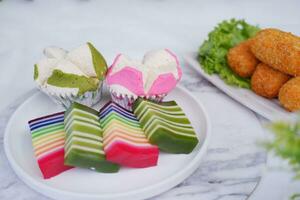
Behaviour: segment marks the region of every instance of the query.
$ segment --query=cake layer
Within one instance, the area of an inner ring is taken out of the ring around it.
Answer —
[[[71,167],[64,164],[64,146],[65,142],[64,121],[64,112],[60,112],[50,115],[49,115],[31,120],[28,122],[31,131],[33,148],[34,148],[34,152],[40,169],[45,179],[50,178],[59,174],[73,167]]]
[[[190,153],[195,147],[198,143],[197,136],[189,120],[186,116],[181,108],[177,104],[175,101],[156,103],[140,98],[134,103],[133,108],[134,114],[136,115],[147,137],[151,143],[157,145],[162,150],[166,152],[173,153]]]
[[[66,132],[65,157],[65,164],[67,165],[91,169],[100,172],[108,172],[106,173],[116,172],[119,170],[119,166],[117,164],[111,163],[106,160],[103,145],[102,130],[100,126],[99,113],[91,108],[77,103],[75,103],[65,112],[65,128]]]
[[[100,116],[104,121],[105,119],[111,117],[109,116],[114,115],[114,117],[116,117],[120,116],[120,118],[130,122],[139,124],[138,119],[137,121],[136,117],[129,116],[125,115],[122,113],[120,113],[120,112],[113,109],[111,109],[104,115]]]
[[[67,135],[68,135],[74,131],[79,131],[87,133],[101,136],[102,132],[99,122],[98,120],[98,125],[96,125],[92,123],[86,122],[88,121],[83,121],[74,119],[73,121],[70,121],[66,123],[65,128]]]
[[[104,149],[106,156],[107,160],[124,166],[140,168],[153,166],[157,164],[158,155],[159,151],[157,146],[151,145],[148,140],[141,128],[139,123],[133,113],[127,110],[112,102],[108,102],[100,111],[100,122],[103,132],[103,141]]]
[[[123,117],[119,115],[113,113],[109,113],[111,114],[108,114],[105,118],[101,119],[101,124],[102,128],[104,128],[108,126],[108,124],[112,123],[116,121],[120,123],[120,124],[124,124],[124,126],[128,125],[131,128],[135,128],[139,130],[140,130],[140,125],[138,121],[135,121],[127,120]]]
[[[89,115],[94,116],[96,119],[98,116],[99,112],[89,107],[76,102],[72,103],[72,104],[65,113],[65,115],[69,115],[69,112],[75,111],[86,112],[88,116]]]
[[[101,109],[100,112],[102,113],[100,113],[101,115],[105,113],[107,110],[112,109],[120,111],[120,112],[129,116],[133,116],[131,117],[135,118],[135,116],[131,111],[124,108],[118,104],[112,104],[110,100],[109,102],[104,105]]]
[[[157,147],[155,146],[149,146],[149,145],[146,147],[142,146],[140,147],[135,144],[131,146],[128,142],[124,142],[119,140],[114,142],[113,142],[109,149],[106,150],[106,155],[108,159],[112,162],[119,163],[125,166],[136,168],[144,168],[157,165],[158,156],[159,152]]]
[[[75,165],[78,167],[84,168],[88,168],[99,172],[110,173],[118,172],[119,170],[119,165],[112,163],[107,161],[104,156],[100,156],[99,154],[95,153],[88,153],[85,151],[77,148],[73,148],[68,155],[68,157],[64,159],[66,163],[70,163],[71,165]]]

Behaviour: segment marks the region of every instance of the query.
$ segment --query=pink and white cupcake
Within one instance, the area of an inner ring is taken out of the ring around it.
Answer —
[[[148,99],[158,102],[160,101],[174,88],[181,78],[182,72],[178,59],[170,50],[166,49],[151,51],[145,54],[142,61],[133,60],[122,54],[117,55],[107,74],[106,81],[109,87],[113,101],[117,103],[125,108],[130,110],[133,103],[138,97],[142,97]]]

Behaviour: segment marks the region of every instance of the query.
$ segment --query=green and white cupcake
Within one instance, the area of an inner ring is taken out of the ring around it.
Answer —
[[[41,91],[45,92],[52,99],[65,107],[69,107],[72,102],[77,102],[89,106],[96,104],[100,100],[101,96],[102,84],[106,74],[107,66],[105,59],[95,47],[91,43],[87,43],[69,52],[57,47],[49,47],[44,50],[44,55],[47,56],[34,65],[34,79]]]

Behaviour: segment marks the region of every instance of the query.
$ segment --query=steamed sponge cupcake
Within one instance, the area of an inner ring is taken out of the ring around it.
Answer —
[[[115,59],[107,74],[106,81],[109,87],[113,101],[114,101],[125,108],[131,110],[133,102],[139,97],[149,99],[158,102],[160,101],[174,88],[181,78],[182,72],[177,57],[168,49],[151,51],[145,54],[142,61],[133,60],[123,54],[119,54]]]
[[[44,50],[44,54],[46,57],[37,62],[34,67],[34,79],[40,89],[52,98],[56,102],[66,107],[68,107],[72,102],[76,102],[90,106],[92,106],[100,100],[101,95],[102,83],[107,70],[107,65],[105,60],[103,57],[92,44],[87,43],[69,52],[57,47],[49,47]]]

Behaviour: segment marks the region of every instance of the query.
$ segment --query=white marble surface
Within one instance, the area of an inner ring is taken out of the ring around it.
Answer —
[[[1,131],[5,126],[7,118],[14,109],[14,105],[8,108],[6,107],[17,98],[35,87],[32,78],[32,65],[41,55],[42,48],[48,45],[60,45],[66,48],[70,48],[87,41],[92,41],[103,53],[109,63],[117,53],[124,52],[132,56],[142,56],[145,51],[155,48],[168,47],[181,56],[184,52],[196,50],[209,31],[221,20],[233,17],[243,18],[252,23],[267,27],[271,26],[282,28],[300,35],[300,14],[299,10],[300,1],[283,1],[279,0],[269,1],[212,0],[200,1],[192,0],[188,1],[172,0],[135,0],[109,1],[83,0],[63,1],[55,0],[46,2],[41,0],[25,1],[3,0],[0,4],[0,65],[1,69],[0,78],[0,89],[4,92],[1,99],[0,110],[5,110],[0,117],[0,127]],[[262,181],[257,189],[250,199],[283,199],[288,191],[291,174],[281,170],[281,160],[269,156],[268,165]],[[16,180],[15,174],[10,170],[3,154],[3,149],[1,146],[0,163],[0,179],[5,181],[0,181],[0,199],[44,199],[31,191],[21,182]],[[197,92],[218,93],[214,87],[201,80],[201,77],[191,71],[186,74],[183,84],[197,94]],[[224,196],[223,199],[245,199],[238,196]],[[182,194],[181,199],[192,199],[197,197],[192,195],[188,197]],[[241,111],[253,116],[251,112],[240,106]],[[230,114],[224,122],[232,122]],[[0,133],[0,145],[3,146],[2,133]],[[228,97],[228,103],[234,103]],[[20,103],[25,99],[19,99]]]

